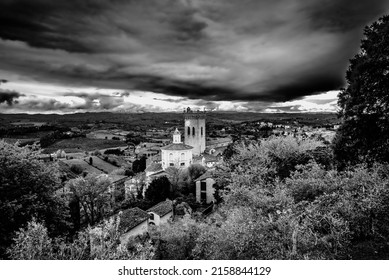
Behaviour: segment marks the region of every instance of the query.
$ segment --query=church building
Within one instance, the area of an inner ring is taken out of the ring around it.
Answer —
[[[162,167],[164,171],[167,167],[186,168],[190,166],[192,162],[193,156],[193,147],[189,145],[185,144],[181,142],[181,134],[176,127],[176,129],[173,134],[173,143],[163,147],[161,147],[162,161]]]

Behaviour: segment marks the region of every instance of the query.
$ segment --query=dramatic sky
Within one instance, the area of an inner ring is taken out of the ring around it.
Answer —
[[[177,111],[189,106],[211,110],[229,110],[271,112],[290,112],[335,111],[338,89],[345,85],[344,78],[349,59],[358,51],[364,26],[389,12],[389,1],[383,0],[70,0],[63,1],[45,0],[0,0],[0,112],[7,113],[63,113],[93,111],[141,112],[148,111]]]

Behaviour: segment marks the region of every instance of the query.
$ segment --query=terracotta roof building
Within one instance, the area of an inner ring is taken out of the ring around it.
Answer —
[[[155,213],[160,216],[162,217],[172,211],[173,209],[172,201],[168,200],[164,201],[163,201],[148,209],[147,212],[151,212]]]
[[[118,228],[120,233],[124,234],[125,233],[129,232],[136,227],[149,219],[149,214],[145,211],[137,207],[134,208],[129,209],[122,211],[124,212],[119,213],[119,217],[120,219]]]

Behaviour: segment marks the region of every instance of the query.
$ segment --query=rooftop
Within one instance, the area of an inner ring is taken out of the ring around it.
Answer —
[[[182,143],[174,143],[160,148],[162,149],[160,150],[189,150],[193,149],[193,147]]]
[[[217,156],[212,155],[208,154],[205,154],[203,155],[205,162],[217,162],[219,160]]]
[[[205,173],[198,178],[197,177],[196,181],[200,181],[208,178],[213,178],[213,174],[209,171],[206,171]]]
[[[111,181],[113,183],[117,182],[128,177],[129,176],[122,175],[108,174],[108,177]]]
[[[147,212],[137,207],[129,209],[123,211],[123,212],[119,213],[120,220],[119,224],[119,228],[118,228],[120,233],[125,233],[129,231],[136,226],[140,224],[144,221],[148,219],[149,216]]]
[[[162,217],[168,213],[173,210],[172,203],[172,201],[168,200],[166,200],[161,202],[147,210],[148,212],[152,212]]]
[[[206,144],[207,146],[212,145],[224,143],[227,143],[232,142],[232,139],[227,137],[223,138],[212,138],[206,141],[208,142]]]
[[[159,171],[163,169],[161,164],[159,163],[151,163],[146,169],[145,171],[148,172],[155,172]]]

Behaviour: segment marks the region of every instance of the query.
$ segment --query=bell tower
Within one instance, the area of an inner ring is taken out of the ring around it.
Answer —
[[[182,143],[181,140],[181,134],[178,130],[177,128],[176,128],[173,134],[173,143],[176,144]]]
[[[203,153],[206,147],[206,136],[205,126],[206,112],[197,110],[198,111],[192,111],[189,107],[184,111],[185,125],[185,144],[193,147],[193,155],[199,155]]]

